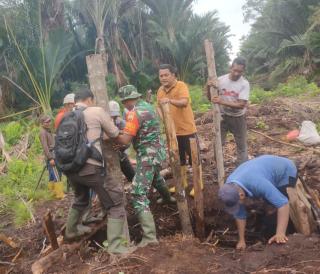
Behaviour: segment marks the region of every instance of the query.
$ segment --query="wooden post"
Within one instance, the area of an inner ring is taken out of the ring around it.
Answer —
[[[88,72],[88,76],[91,90],[94,94],[97,104],[101,107],[105,109],[109,112],[109,107],[108,103],[109,101],[105,77],[106,77],[106,61],[103,54],[91,54],[93,55],[86,56],[86,60]]]
[[[169,106],[168,102],[160,105],[162,111],[165,128],[167,139],[169,158],[174,180],[175,181],[176,193],[177,204],[179,212],[182,229],[183,234],[188,235],[193,235],[193,232],[191,224],[188,205],[187,203],[185,190],[182,184],[181,175],[181,169],[179,153],[178,144],[176,136],[175,126],[172,118],[170,114]]]
[[[297,231],[302,234],[308,236],[315,231],[316,225],[312,211],[312,206],[309,201],[307,193],[303,185],[299,179],[298,180],[294,188],[290,187],[287,188],[287,192],[289,197],[290,217]]]
[[[49,210],[44,217],[43,224],[43,226],[45,230],[47,236],[51,244],[53,250],[55,250],[59,248],[59,247],[56,236],[55,231],[54,224],[52,220],[51,211]]]
[[[196,236],[200,239],[204,239],[205,235],[204,209],[203,195],[203,191],[202,189],[203,185],[202,180],[202,169],[201,162],[199,158],[199,152],[197,142],[195,138],[190,138],[190,142],[192,157],[193,178],[194,194],[195,209],[196,229]]]
[[[96,54],[86,56],[86,60],[88,71],[88,76],[91,90],[94,94],[97,102],[97,105],[109,112],[109,101],[106,83],[105,79],[107,74],[106,65],[106,53]],[[106,167],[106,173],[105,184],[112,180],[113,181],[123,185],[122,174],[120,167],[120,162],[119,153],[113,147],[113,143],[110,139],[108,142],[102,142],[102,146],[104,154],[104,158]],[[125,216],[124,233],[127,241],[130,242],[129,230],[128,227],[127,219]],[[125,196],[122,198],[125,199]]]
[[[218,181],[220,188],[224,184],[224,180],[225,174],[224,167],[223,152],[221,138],[221,130],[220,126],[221,120],[220,107],[216,104],[212,104],[213,114],[213,121],[214,125],[213,129],[214,143],[214,147],[215,157],[218,173]],[[218,95],[218,81],[216,71],[214,52],[213,44],[209,40],[205,40],[204,45],[206,54],[208,70],[208,79],[214,82],[214,87],[210,87],[210,92],[211,98]]]

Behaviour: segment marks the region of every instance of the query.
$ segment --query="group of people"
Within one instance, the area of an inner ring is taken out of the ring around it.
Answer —
[[[150,104],[143,100],[141,95],[133,85],[127,85],[120,88],[118,93],[126,115],[122,120],[119,105],[114,101],[110,101],[110,114],[95,105],[93,93],[88,89],[83,88],[72,94],[68,94],[64,100],[64,107],[55,119],[55,128],[59,130],[59,126],[65,118],[67,113],[77,109],[82,111],[86,128],[86,136],[88,143],[100,153],[100,159],[89,157],[78,172],[64,172],[74,191],[74,200],[69,212],[65,234],[65,240],[73,240],[91,231],[90,227],[82,224],[82,216],[90,204],[92,190],[97,195],[102,206],[104,215],[108,215],[107,228],[108,250],[111,254],[131,253],[134,249],[125,233],[126,216],[124,192],[120,182],[109,183],[105,172],[103,142],[113,142],[119,151],[121,170],[132,184],[131,193],[131,203],[137,215],[143,231],[142,241],[137,245],[141,247],[151,244],[157,244],[156,228],[153,216],[150,210],[148,194],[152,186],[160,193],[159,203],[172,203],[176,200],[170,195],[176,191],[174,187],[168,189],[164,179],[160,173],[162,164],[166,158],[166,153],[160,130],[161,104],[168,104],[175,126],[179,150],[183,187],[188,188],[187,173],[187,166],[192,164],[190,138],[198,139],[188,87],[185,83],[177,79],[177,70],[171,65],[165,64],[159,66],[159,78],[161,85],[157,93],[157,110]],[[283,242],[287,240],[285,233],[288,221],[288,201],[285,190],[286,185],[294,186],[297,175],[296,168],[290,160],[275,156],[264,156],[248,161],[247,132],[245,115],[249,97],[250,87],[248,82],[243,76],[246,65],[244,58],[236,58],[231,65],[229,73],[218,78],[219,96],[212,98],[208,95],[209,100],[220,106],[222,116],[221,125],[221,136],[223,144],[228,131],[233,134],[237,147],[237,162],[239,166],[228,178],[225,185],[219,189],[219,196],[225,205],[227,211],[235,216],[239,232],[239,241],[236,248],[245,248],[245,223],[246,215],[244,204],[245,197],[259,197],[264,198],[278,208],[278,225],[276,234],[269,242]],[[49,186],[57,185],[60,180],[59,169],[55,168],[54,139],[50,127],[51,118],[44,115],[41,119],[42,128],[40,138],[45,153],[50,179]],[[132,143],[136,153],[136,169],[133,168],[124,150]],[[215,83],[208,81],[207,88]],[[193,188],[189,194],[194,196]]]

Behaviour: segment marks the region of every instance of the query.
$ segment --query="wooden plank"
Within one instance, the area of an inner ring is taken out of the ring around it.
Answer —
[[[202,169],[201,162],[199,158],[199,152],[197,142],[195,138],[190,138],[190,142],[192,157],[193,178],[194,194],[195,211],[196,229],[196,235],[199,239],[203,240],[205,236],[205,232],[204,211],[203,190],[202,187]]]
[[[169,157],[171,168],[173,175],[174,180],[176,189],[176,194],[175,194],[177,202],[182,229],[183,234],[188,235],[193,235],[192,225],[191,224],[188,205],[187,203],[185,190],[182,184],[180,159],[175,127],[173,120],[171,116],[168,102],[160,105],[161,109],[166,132]]]
[[[217,167],[218,175],[218,182],[221,187],[224,183],[225,175],[224,166],[223,153],[221,137],[221,115],[219,105],[212,103],[213,115],[213,121],[214,125],[213,130],[214,142],[213,147],[214,145],[215,158]],[[218,95],[218,81],[216,71],[215,61],[215,57],[213,45],[209,40],[205,40],[204,45],[206,54],[208,70],[208,80],[213,81],[214,85],[210,87],[210,92],[211,98]]]
[[[55,232],[54,224],[52,220],[51,211],[49,210],[44,217],[43,224],[43,226],[45,230],[45,232],[49,240],[53,250],[55,250],[59,248],[58,241],[57,243],[57,238]]]

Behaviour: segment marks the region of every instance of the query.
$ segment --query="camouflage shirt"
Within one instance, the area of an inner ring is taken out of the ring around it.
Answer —
[[[155,111],[153,107],[148,103],[140,99],[132,111],[128,112],[126,118],[126,128],[123,130],[127,133],[134,136],[133,141],[133,146],[137,153],[137,159],[143,161],[147,161],[151,165],[160,164],[166,159],[164,145],[160,132],[160,125],[159,120]]]

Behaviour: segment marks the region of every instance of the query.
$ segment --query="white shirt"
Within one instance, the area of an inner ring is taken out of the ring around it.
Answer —
[[[250,85],[248,81],[243,77],[242,76],[236,81],[232,81],[229,77],[229,73],[218,78],[218,82],[219,94],[222,100],[229,102],[236,102],[239,100],[243,100],[248,101],[249,99],[250,89]],[[246,111],[246,108],[242,109],[235,108],[229,107],[222,105],[220,105],[221,113],[227,115],[236,117],[244,115]]]

